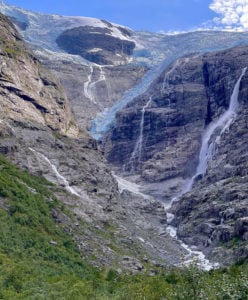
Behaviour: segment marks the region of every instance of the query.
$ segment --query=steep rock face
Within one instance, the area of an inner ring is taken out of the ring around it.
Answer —
[[[62,49],[71,54],[77,54],[90,61],[101,65],[105,65],[120,64],[120,62],[126,63],[128,57],[132,54],[135,47],[135,43],[131,41],[127,40],[123,40],[111,35],[111,28],[103,28],[88,26],[83,26],[65,30],[56,40],[58,46]],[[131,34],[126,30],[125,34],[128,36]],[[110,27],[114,27],[109,23],[108,23]]]
[[[106,144],[106,155],[110,163],[119,166],[124,166],[124,170],[139,173],[147,181],[159,181],[182,176],[186,177],[192,174],[197,164],[198,154],[201,143],[201,135],[205,127],[228,107],[232,90],[241,68],[245,66],[247,61],[247,49],[244,47],[218,53],[208,54],[202,56],[196,55],[181,58],[177,60],[158,77],[145,94],[137,98],[117,115],[116,125],[108,137]],[[142,109],[152,99],[145,109],[142,129],[141,131]],[[137,151],[137,145],[142,132],[142,146]]]
[[[174,224],[178,225],[178,232],[179,236],[189,243],[201,247],[220,260],[226,261],[231,260],[244,259],[248,257],[247,240],[248,229],[247,226],[247,218],[248,214],[247,207],[248,200],[247,179],[247,147],[246,143],[248,136],[247,124],[248,108],[247,96],[248,76],[244,75],[240,87],[239,99],[240,105],[237,116],[230,126],[229,130],[223,133],[215,145],[215,152],[211,161],[209,162],[207,172],[204,178],[196,183],[194,189],[182,197],[178,202],[173,205],[173,210],[176,216],[174,220]]]
[[[69,177],[73,178],[74,184],[85,184],[89,183],[89,189],[101,182],[102,190],[98,192],[104,193],[105,186],[116,186],[116,183],[105,166],[100,153],[97,150],[96,143],[83,131],[80,132],[74,120],[66,97],[61,86],[54,78],[48,70],[41,66],[37,59],[33,55],[21,39],[14,27],[7,18],[1,15],[0,23],[1,31],[1,42],[0,47],[1,61],[0,84],[0,96],[1,106],[0,119],[2,133],[1,134],[1,152],[8,155],[21,166],[28,169],[33,173],[39,174],[47,174],[56,182],[58,178],[51,165],[49,170],[49,164],[47,160],[43,158],[43,163],[40,162],[42,157],[37,154],[40,160],[33,154],[31,149],[37,149],[37,151],[57,162],[63,161],[65,171]],[[85,170],[84,176],[75,175],[79,165],[78,160],[82,163],[86,161],[86,165],[82,164],[81,168]],[[31,161],[27,158],[27,154],[32,157]],[[101,174],[97,180],[94,175]],[[111,188],[106,193],[112,194]],[[112,179],[112,184],[108,181]],[[105,173],[110,175],[104,176]]]
[[[147,92],[119,113],[116,125],[106,143],[107,156],[109,161],[129,173],[136,173],[141,175],[145,181],[163,181],[166,186],[172,179],[176,184],[181,177],[188,178],[195,173],[201,144],[201,137],[207,126],[218,119],[228,107],[235,84],[240,76],[243,68],[248,65],[248,47],[238,47],[229,50],[197,56],[183,57],[172,64],[152,85]],[[246,143],[248,134],[247,125],[248,74],[246,72],[241,81],[238,100],[240,104],[236,117],[228,129],[224,131],[214,145],[215,152],[208,166],[206,176],[197,178],[192,190],[173,203],[171,211],[175,216],[172,224],[178,227],[178,237],[188,244],[197,246],[211,257],[226,263],[247,257],[247,147]],[[218,136],[221,129],[217,129],[212,137]],[[175,191],[176,195],[183,189],[182,185]],[[164,194],[164,200],[169,195]]]
[[[78,131],[69,108],[67,99],[61,87],[52,77],[52,75],[43,68],[36,58],[31,55],[27,47],[22,41],[20,36],[12,25],[7,19],[1,15],[0,22],[1,29],[0,52],[1,57],[0,90],[0,94],[3,101],[1,107],[0,118],[2,122],[7,118],[13,122],[22,123],[36,123],[42,126],[47,126],[64,134],[76,136]]]
[[[15,113],[20,111],[16,100],[11,110],[5,109],[5,118],[1,125],[1,151],[21,166],[36,174],[43,175],[60,187],[56,192],[59,197],[74,213],[78,221],[72,224],[68,221],[68,233],[72,230],[80,250],[90,259],[94,255],[98,258],[98,265],[115,265],[117,260],[120,265],[135,265],[135,269],[142,269],[143,265],[132,257],[122,255],[126,253],[140,258],[143,251],[160,262],[175,263],[180,259],[181,250],[176,241],[171,240],[166,231],[166,217],[162,204],[124,191],[120,199],[116,182],[105,165],[94,141],[86,136],[71,140],[61,134],[77,137],[77,129],[69,120],[60,122],[60,111],[56,112],[55,116],[49,105],[37,96],[38,86],[34,84],[24,99],[32,104],[32,113],[28,115],[29,107],[25,110],[25,114],[20,123]],[[131,102],[126,109],[118,114],[117,125],[111,138],[106,144],[106,152],[112,162],[129,173],[141,173],[143,180],[159,182],[173,180],[193,174],[197,165],[202,133],[207,125],[218,117],[228,106],[231,92],[241,70],[247,64],[246,48],[202,56],[196,54],[182,57],[169,66],[154,82],[148,91]],[[79,57],[60,52],[55,42],[56,38],[66,29],[75,28],[85,22],[85,18],[66,18],[59,16],[38,15],[23,10],[7,10],[17,17],[15,21],[28,41],[37,47],[36,52],[45,56],[44,62],[48,65],[53,61],[50,67],[60,79],[72,104],[81,128],[85,128],[94,113],[105,108],[123,95],[124,91],[137,83],[147,70],[144,66],[160,62],[166,57],[166,65],[179,56],[195,49],[202,51],[225,47],[246,41],[246,34],[197,32],[173,37],[143,33],[135,33],[139,41],[146,36],[144,43],[149,49],[142,48],[134,53],[133,64],[113,67],[92,64]],[[189,200],[182,203],[182,207],[178,206],[178,213],[173,223],[179,226],[179,237],[204,248],[209,244],[214,248],[224,241],[236,242],[240,240],[245,241],[247,224],[245,209],[245,186],[235,186],[233,191],[224,199],[233,199],[235,203],[237,198],[242,200],[242,205],[233,212],[214,202],[218,195],[212,185],[201,198],[195,193],[195,202],[201,201],[200,205],[192,204],[204,217],[196,215]],[[232,157],[227,158],[233,163],[225,165],[226,154],[224,149],[219,168],[212,167],[212,175],[204,177],[199,193],[206,188],[210,177],[220,181],[228,179],[233,170],[239,174],[246,174],[242,164],[237,171]],[[115,50],[111,48],[109,53],[93,47],[93,41],[87,45],[80,45],[79,55],[84,47],[91,53],[98,63],[118,64],[123,62],[123,57],[119,59],[119,43],[115,39],[116,54],[113,61],[107,61]],[[17,89],[4,87],[9,93],[8,98],[23,97]],[[4,56],[11,60],[16,54],[12,46],[3,50]],[[144,91],[159,72],[153,68],[153,74],[140,90]],[[59,86],[50,78],[48,87],[54,86],[58,97],[66,97],[58,92]],[[22,93],[27,93],[23,74],[22,78],[15,77],[15,81],[22,83]],[[21,65],[8,65],[8,69],[13,67],[15,74],[22,74]],[[67,222],[58,212],[54,212],[54,218],[59,221]],[[239,155],[241,156],[240,163],[245,160],[245,145]],[[207,245],[203,240],[216,229]],[[55,100],[45,87],[46,98]],[[47,71],[43,70],[37,81],[41,80]],[[245,248],[237,248],[242,256],[245,252]],[[19,15],[28,22],[20,23]],[[212,222],[210,217],[216,214],[216,220]],[[83,231],[80,222],[87,223]],[[125,59],[131,50],[126,48]],[[122,27],[122,35],[129,35]],[[124,84],[119,88],[119,77]],[[209,210],[209,202],[214,203],[213,207]],[[8,111],[12,111],[12,117],[8,118]],[[109,93],[109,84],[114,92]],[[106,29],[100,34],[110,33]],[[218,171],[225,167],[225,172]],[[70,113],[66,104],[64,108]],[[56,103],[52,103],[52,107],[56,107]],[[239,183],[246,179],[238,179]],[[226,185],[232,190],[232,185]],[[232,228],[234,218],[236,223]],[[65,194],[64,187],[69,193]],[[217,230],[216,225],[222,226]],[[63,123],[56,127],[56,123]],[[195,224],[197,229],[192,230]],[[124,76],[124,70],[128,70]]]

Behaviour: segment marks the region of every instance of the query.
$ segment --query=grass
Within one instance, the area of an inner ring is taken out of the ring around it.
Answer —
[[[44,179],[31,176],[27,173],[18,169],[0,156],[0,226],[1,230],[0,239],[0,299],[33,299],[37,300],[46,299],[66,299],[71,300],[94,299],[133,300],[182,299],[186,300],[197,299],[248,299],[248,267],[245,263],[235,265],[229,268],[207,272],[201,271],[193,267],[185,269],[174,269],[169,271],[161,270],[154,277],[148,274],[130,275],[124,274],[120,275],[114,270],[98,270],[89,265],[81,256],[72,240],[59,225],[55,223],[51,215],[51,209],[63,209],[62,205],[51,193],[51,184]]]

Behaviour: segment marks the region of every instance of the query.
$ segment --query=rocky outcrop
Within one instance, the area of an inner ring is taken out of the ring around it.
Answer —
[[[27,46],[23,43],[20,36],[17,32],[13,25],[9,22],[7,18],[1,15],[0,22],[1,29],[0,52],[1,57],[0,74],[0,85],[1,107],[0,118],[3,123],[5,119],[12,122],[23,124],[23,126],[31,126],[35,123],[41,126],[47,126],[65,135],[75,136],[79,133],[69,108],[67,99],[61,86],[53,78],[51,74],[45,69],[42,66],[33,55],[29,53]]]
[[[128,39],[124,40],[112,35],[111,27],[114,26],[108,23],[110,28],[104,28],[88,26],[83,26],[70,29],[63,32],[56,40],[57,43],[60,48],[71,54],[77,54],[90,61],[102,65],[111,65],[116,64],[125,63],[130,55],[132,55],[133,51],[135,47],[135,43],[129,40]],[[121,31],[125,35],[130,36],[130,33],[126,30],[125,32]]]

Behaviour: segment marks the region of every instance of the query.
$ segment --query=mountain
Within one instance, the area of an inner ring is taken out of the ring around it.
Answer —
[[[56,185],[54,193],[70,212],[66,217],[60,210],[53,211],[53,220],[64,225],[82,255],[93,265],[113,267],[121,272],[156,272],[156,267],[188,264],[196,259],[199,266],[208,269],[216,266],[215,261],[225,265],[247,256],[246,244],[247,226],[245,179],[246,89],[247,73],[240,77],[247,64],[248,33],[207,31],[192,32],[176,35],[167,35],[133,31],[123,26],[92,18],[48,15],[31,12],[1,3],[0,11],[9,17],[1,17],[1,48],[2,62],[0,82],[3,112],[1,118],[1,151],[18,166],[34,175],[43,176]],[[238,109],[223,126],[210,127],[228,111],[232,93],[238,81]],[[207,142],[207,169],[201,173],[197,173],[204,136],[209,127],[214,128],[207,140],[216,151],[210,152]],[[238,149],[230,144],[233,139]],[[229,211],[231,201],[233,211]],[[206,260],[205,253],[212,262]],[[226,185],[229,192],[225,193]]]

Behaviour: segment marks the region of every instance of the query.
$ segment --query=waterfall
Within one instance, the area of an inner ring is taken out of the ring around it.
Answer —
[[[106,81],[105,72],[103,70],[102,66],[98,66],[100,70],[99,80],[95,83],[102,81]]]
[[[165,89],[168,88],[169,84],[169,80],[171,73],[173,73],[176,68],[179,67],[181,60],[179,59],[177,59],[173,65],[171,69],[169,69],[169,71],[165,73],[165,75],[163,81],[162,87],[161,89],[161,93],[164,92]]]
[[[55,165],[51,163],[51,161],[44,155],[31,148],[28,149],[33,152],[33,153],[39,157],[44,161],[47,162],[47,163],[52,170],[56,177],[58,181],[66,190],[72,194],[77,196],[80,197],[80,196],[69,184],[69,183],[66,178],[59,173]]]
[[[147,108],[149,107],[151,102],[152,102],[152,97],[150,97],[146,104],[142,107],[141,114],[140,126],[138,127],[140,128],[139,132],[139,136],[137,140],[133,151],[130,158],[129,163],[131,165],[133,172],[135,168],[134,165],[136,160],[137,160],[139,165],[141,159],[142,153],[143,136],[144,128],[145,113]]]
[[[122,109],[130,102],[135,98],[140,95],[146,92],[148,88],[157,77],[164,71],[167,66],[171,63],[180,55],[182,55],[182,52],[179,53],[175,52],[172,56],[167,58],[158,66],[154,66],[144,75],[139,84],[129,90],[125,92],[121,99],[115,103],[112,107],[104,109],[104,111],[98,113],[96,117],[92,122],[90,130],[91,135],[97,140],[101,140],[103,135],[110,129],[111,125],[115,119],[116,113]]]
[[[94,70],[93,66],[90,66],[90,72],[88,76],[88,80],[84,83],[84,95],[94,103],[95,103],[94,98],[92,94],[92,89],[91,91],[90,85],[92,81],[92,78]]]
[[[97,104],[95,100],[95,85],[100,82],[103,81],[107,82],[106,81],[106,78],[105,73],[102,66],[97,66],[99,69],[99,78],[95,81],[92,80],[94,70],[93,66],[90,66],[90,75],[89,73],[87,82],[84,83],[84,93],[87,98],[91,100],[90,101],[96,104]],[[108,92],[108,88],[106,84],[107,94]]]
[[[218,140],[220,140],[221,136],[230,126],[236,115],[237,110],[239,105],[238,100],[240,84],[242,78],[248,68],[244,68],[241,74],[234,87],[231,97],[229,107],[224,114],[220,116],[218,120],[210,124],[207,128],[203,135],[202,139],[202,143],[199,156],[199,162],[196,171],[194,175],[185,186],[180,195],[181,196],[191,190],[195,179],[199,176],[204,176],[206,172],[208,163],[211,160],[214,153],[215,143]],[[188,251],[187,259],[184,263],[184,265],[188,265],[192,263],[196,260],[198,261],[197,264],[201,269],[209,270],[213,268],[218,267],[218,263],[212,263],[206,259],[204,254],[200,251],[192,250],[193,247],[190,247],[184,243],[182,241],[178,240],[183,248]],[[172,237],[177,239],[177,228],[170,225],[173,219],[174,219],[174,215],[168,212],[167,213],[167,231]],[[215,137],[214,141],[210,141],[213,135],[217,128],[221,129],[219,134]],[[165,207],[166,211],[170,208],[173,202],[179,200],[175,197],[171,202],[169,206]]]
[[[182,194],[183,194],[191,190],[193,184],[195,179],[199,176],[204,176],[207,170],[208,162],[211,161],[214,153],[215,145],[216,141],[220,140],[221,136],[230,126],[236,115],[237,110],[239,105],[238,100],[240,84],[242,78],[248,68],[244,68],[239,78],[236,83],[231,96],[229,107],[222,116],[221,115],[217,121],[211,123],[207,128],[203,135],[202,139],[202,143],[199,156],[199,161],[196,172],[183,190]],[[212,137],[217,128],[221,129],[220,134],[215,137],[214,141],[210,142]]]

